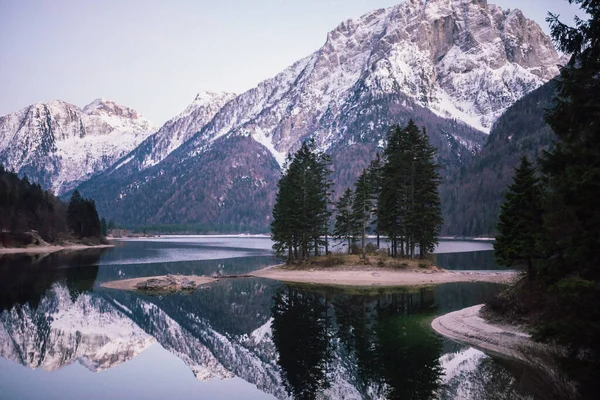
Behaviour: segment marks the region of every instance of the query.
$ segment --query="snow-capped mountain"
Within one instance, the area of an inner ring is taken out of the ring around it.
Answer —
[[[383,144],[389,126],[413,119],[428,132],[430,141],[437,149],[437,162],[442,165],[444,178],[452,177],[478,153],[492,124],[504,110],[521,97],[558,74],[559,57],[550,40],[536,23],[524,17],[520,10],[504,10],[483,0],[408,0],[401,4],[346,21],[329,33],[323,47],[252,89],[226,102],[198,132],[159,162],[160,157],[142,156],[136,162],[139,167],[113,174],[112,169],[82,185],[82,192],[96,199],[102,213],[123,223],[195,223],[210,226],[226,224],[237,230],[268,228],[280,168],[287,154],[296,150],[304,139],[312,137],[320,149],[332,155],[336,192],[350,185]],[[142,154],[153,154],[154,150],[140,150]],[[133,163],[127,156],[125,166]]]
[[[114,164],[105,174],[113,175],[117,169],[119,174],[125,175],[142,170],[157,164],[197,133],[211,120],[221,107],[237,95],[225,92],[219,93],[208,91],[200,91],[190,105],[182,112],[168,121],[155,133],[146,139],[130,153]]]
[[[82,109],[76,106],[60,100],[35,104],[0,118],[0,164],[22,175],[27,175],[30,179],[59,194],[71,189],[78,183],[109,167],[120,158],[132,150],[158,128],[134,110],[105,99],[97,99]]]
[[[197,139],[197,147],[224,135],[234,133],[250,135],[269,150],[281,164],[286,153],[299,146],[299,140],[310,135],[325,149],[333,145],[359,116],[354,114],[357,107],[387,96],[400,96],[405,107],[411,103],[428,109],[443,117],[460,120],[481,131],[488,132],[495,119],[515,101],[558,74],[559,56],[550,39],[535,22],[524,17],[520,10],[504,10],[483,0],[408,0],[394,7],[374,11],[359,18],[345,21],[328,34],[325,44],[319,50],[230,102],[220,111]],[[380,134],[381,127],[377,120],[360,131],[362,135]],[[466,141],[467,147],[473,148],[476,144]],[[198,149],[193,149],[189,155],[197,154]]]
[[[28,304],[15,306],[10,310],[0,312],[0,356],[10,359],[32,368],[41,368],[48,371],[53,371],[77,361],[93,372],[104,370],[129,360],[156,342],[155,338],[146,334],[124,314],[101,298],[85,293],[73,300],[69,291],[64,285],[54,284],[35,308]]]

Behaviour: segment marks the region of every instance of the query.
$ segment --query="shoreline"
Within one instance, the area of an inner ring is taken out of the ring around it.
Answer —
[[[519,326],[495,323],[485,320],[480,314],[483,304],[469,307],[440,316],[434,319],[431,324],[432,329],[440,335],[455,341],[501,356],[528,362],[527,350],[538,349],[545,349],[544,345],[534,342],[529,334]]]
[[[457,282],[477,282],[510,283],[518,274],[514,271],[495,271],[491,272],[473,271],[450,271],[446,270],[438,271],[425,270],[423,271],[376,268],[366,266],[348,267],[334,267],[325,269],[311,268],[303,270],[281,268],[281,264],[251,272],[251,276],[287,282],[342,286],[368,286],[386,287],[428,285]]]
[[[39,246],[19,248],[8,248],[0,247],[0,255],[9,254],[44,253],[51,253],[64,250],[69,250],[76,251],[81,250],[92,249],[111,248],[116,246],[113,244],[109,244],[95,245],[91,246],[80,244],[74,244],[70,245],[53,245]]]

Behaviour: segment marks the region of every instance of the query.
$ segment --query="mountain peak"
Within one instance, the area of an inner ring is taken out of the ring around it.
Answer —
[[[93,115],[110,114],[114,115],[125,116],[129,118],[135,119],[139,118],[139,114],[134,110],[128,107],[120,105],[111,100],[108,100],[104,98],[97,98],[89,104],[84,107],[83,110],[84,114]]]
[[[237,94],[226,92],[217,92],[206,90],[201,90],[196,96],[192,104],[200,105],[209,104],[224,98],[234,98]]]

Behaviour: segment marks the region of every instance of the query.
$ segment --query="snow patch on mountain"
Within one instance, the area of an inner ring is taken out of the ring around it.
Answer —
[[[97,99],[82,109],[66,102],[57,100],[46,103],[38,103],[0,118],[0,162],[6,168],[27,176],[58,194],[68,191],[82,181],[107,168],[138,145],[158,128],[134,110],[104,99]]]

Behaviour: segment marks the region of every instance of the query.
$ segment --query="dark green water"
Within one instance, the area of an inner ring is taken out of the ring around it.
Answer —
[[[453,283],[418,289],[345,290],[310,286],[288,285],[273,281],[250,278],[223,279],[193,293],[158,297],[101,288],[100,283],[110,280],[169,273],[217,275],[248,272],[274,263],[267,238],[181,238],[123,242],[115,249],[34,256],[0,256],[0,399],[158,399],[191,397],[204,399],[329,398],[359,399],[510,398],[520,397],[520,368],[489,357],[477,350],[437,337],[428,326],[432,317],[482,302],[501,288],[490,283]],[[460,253],[472,257],[463,243]]]

